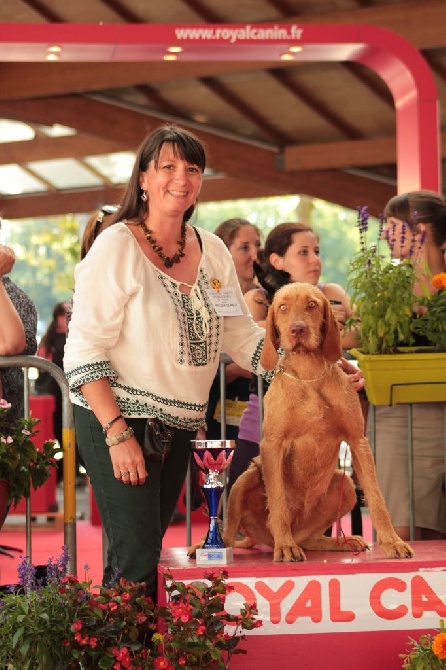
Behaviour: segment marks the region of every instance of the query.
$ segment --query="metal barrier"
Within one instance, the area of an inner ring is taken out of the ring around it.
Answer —
[[[15,356],[0,356],[0,369],[14,367],[23,369],[24,385],[24,412],[25,418],[30,417],[30,405],[29,401],[30,391],[28,368],[35,368],[49,373],[59,385],[62,393],[62,430],[63,466],[64,516],[64,544],[68,547],[69,561],[68,569],[70,574],[77,574],[76,516],[75,473],[75,441],[72,408],[69,398],[68,382],[62,369],[52,362],[38,356],[19,355]],[[26,552],[31,560],[32,552],[31,523],[31,500],[27,497],[26,504]]]

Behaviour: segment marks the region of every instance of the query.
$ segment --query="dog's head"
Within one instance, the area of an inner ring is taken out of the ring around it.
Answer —
[[[333,363],[340,359],[342,355],[341,338],[338,324],[334,316],[329,302],[321,290],[311,284],[303,283],[291,283],[278,290],[267,314],[265,339],[260,361],[264,369],[273,369],[278,361],[278,350],[280,346],[287,352],[313,352],[320,351],[328,363]]]

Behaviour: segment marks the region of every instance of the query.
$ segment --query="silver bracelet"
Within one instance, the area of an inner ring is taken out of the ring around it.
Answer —
[[[131,438],[134,434],[133,428],[128,426],[124,431],[113,436],[104,438],[107,445],[109,447],[119,444]]]

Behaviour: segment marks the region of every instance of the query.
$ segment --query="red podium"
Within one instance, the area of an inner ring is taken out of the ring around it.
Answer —
[[[34,439],[34,443],[37,448],[42,448],[44,442],[55,438],[53,430],[53,414],[55,406],[54,396],[49,395],[29,396],[31,417],[41,419],[36,428],[39,432]],[[56,467],[51,470],[50,477],[44,485],[36,490],[31,490],[31,512],[36,514],[50,512],[55,512],[57,505],[56,495],[57,477]],[[26,513],[26,504],[25,499],[22,499],[17,506],[11,509],[9,515]]]
[[[231,660],[231,669],[266,670],[277,667],[313,670],[324,668],[335,670],[401,670],[402,660],[398,655],[406,651],[409,636],[417,638],[423,632],[438,628],[440,618],[446,618],[445,541],[411,543],[415,553],[414,559],[386,559],[379,547],[372,546],[371,550],[357,555],[339,552],[307,552],[307,562],[274,564],[272,550],[266,547],[252,550],[234,549],[234,562],[224,567],[229,575],[228,583],[234,590],[227,596],[226,605],[229,612],[237,613],[245,602],[257,602],[262,627],[245,633],[247,638],[239,646],[247,651],[247,655],[235,655]],[[195,560],[188,559],[185,547],[163,550],[158,571],[158,603],[165,604],[166,596],[162,584],[162,574],[168,572],[177,580],[186,582],[203,578],[205,570],[219,571],[219,567],[197,567]]]

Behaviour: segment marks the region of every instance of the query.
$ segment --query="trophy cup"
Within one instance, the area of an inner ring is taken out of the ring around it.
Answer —
[[[224,543],[220,531],[218,521],[218,507],[225,485],[219,480],[219,476],[227,468],[231,461],[234,449],[234,440],[191,440],[192,450],[197,466],[206,474],[205,482],[201,487],[207,503],[209,512],[209,528],[202,548],[196,550],[196,565],[224,565],[232,561],[232,548],[227,548]]]

